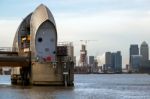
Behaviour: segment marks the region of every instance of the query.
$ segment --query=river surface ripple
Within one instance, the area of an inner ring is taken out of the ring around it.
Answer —
[[[10,84],[10,76],[0,76],[0,99],[150,99],[150,75],[146,74],[86,74],[80,75],[82,74],[76,74],[75,76],[74,87],[70,87],[50,86],[15,86]]]

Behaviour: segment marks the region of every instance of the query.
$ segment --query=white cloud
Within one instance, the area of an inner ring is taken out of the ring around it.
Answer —
[[[58,16],[55,18],[56,20],[58,31],[60,34],[65,35],[66,33],[66,37],[65,38],[63,37],[62,39],[68,39],[72,37],[79,36],[78,39],[84,38],[83,37],[88,39],[90,37],[91,39],[91,36],[95,38],[96,37],[100,34],[100,35],[105,36],[109,34],[109,35],[113,35],[126,33],[126,34],[130,33],[132,34],[137,33],[135,34],[142,32],[147,34],[149,32],[150,18],[150,14],[149,14],[146,12],[141,12],[141,13],[134,11],[130,12],[132,11],[126,12],[128,11],[115,11],[113,12],[101,13],[97,13],[97,14],[81,16],[73,15],[70,16],[66,14],[66,16],[64,15],[58,17]],[[62,37],[61,35],[60,39]],[[97,35],[92,35],[95,34]]]
[[[15,33],[19,25],[19,20],[0,20],[0,28],[1,26],[0,33],[0,47],[12,47],[12,43],[15,35]]]

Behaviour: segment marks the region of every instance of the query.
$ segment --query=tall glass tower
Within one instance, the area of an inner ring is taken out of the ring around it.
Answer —
[[[131,64],[131,56],[134,55],[139,55],[139,49],[137,44],[134,44],[130,45],[130,55],[129,64]]]
[[[149,60],[149,49],[148,45],[145,41],[143,42],[142,43],[140,47],[140,55],[141,55],[143,60]]]

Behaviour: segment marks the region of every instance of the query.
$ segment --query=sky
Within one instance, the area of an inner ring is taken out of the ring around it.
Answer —
[[[0,47],[11,47],[15,33],[21,21],[30,13],[35,10],[36,7],[42,3],[48,7],[52,13],[56,22],[58,34],[58,38],[59,42],[66,41],[70,41],[74,43],[75,50],[75,54],[78,59],[80,52],[80,48],[81,44],[80,40],[92,40],[87,43],[87,47],[88,55],[92,55],[101,57],[105,55],[103,54],[108,51],[115,52],[119,50],[122,54],[123,60],[123,65],[128,63],[129,54],[129,50],[130,44],[140,44],[145,40],[149,45],[150,43],[150,8],[149,3],[150,5],[150,0],[0,0]],[[104,62],[99,59],[100,64]]]

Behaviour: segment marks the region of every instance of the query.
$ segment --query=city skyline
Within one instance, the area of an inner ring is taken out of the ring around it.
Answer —
[[[28,0],[24,1],[16,0],[11,1],[9,0],[0,0],[0,11],[4,13],[0,13],[0,28],[1,26],[0,33],[1,38],[0,41],[0,47],[11,47],[12,43],[17,27],[24,17],[28,13],[33,11],[36,6],[42,3],[49,7],[53,14],[56,21],[57,28],[59,36],[59,41],[73,41],[75,48],[75,56],[79,57],[80,53],[80,49],[81,45],[80,40],[98,40],[94,42],[89,42],[87,45],[88,56],[94,55],[95,56],[100,56],[108,51],[114,51],[119,50],[122,52],[123,60],[123,65],[128,63],[129,55],[129,48],[130,44],[136,44],[141,45],[142,41],[146,41],[149,46],[150,42],[149,36],[150,30],[149,28],[150,24],[150,6],[148,5],[150,1],[146,0],[131,0],[133,1],[128,0],[124,1],[116,0],[84,0],[80,1],[80,0],[75,1],[67,0],[69,1],[63,0],[59,1],[45,0],[40,0],[32,1]]]

